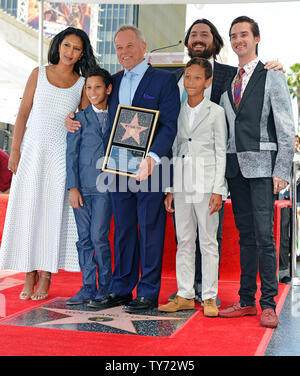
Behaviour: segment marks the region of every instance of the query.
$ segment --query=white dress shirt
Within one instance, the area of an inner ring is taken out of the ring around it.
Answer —
[[[183,108],[186,113],[189,120],[189,128],[192,129],[193,124],[196,117],[198,116],[202,109],[203,105],[203,99],[198,105],[194,107],[190,107],[190,106],[188,103],[188,101],[185,101]]]
[[[143,76],[147,70],[149,66],[146,61],[145,58],[142,62],[137,65],[131,70],[130,71],[132,75],[132,76],[131,80],[128,79],[128,75],[129,71],[126,69],[124,69],[124,74],[121,81],[119,89],[119,103],[122,104],[128,105],[132,105],[132,101],[137,88]],[[127,97],[129,91],[131,95],[131,97],[129,103],[126,101]]]
[[[92,106],[93,110],[97,113],[102,112],[108,112],[107,108],[106,110],[99,109],[92,104]]]

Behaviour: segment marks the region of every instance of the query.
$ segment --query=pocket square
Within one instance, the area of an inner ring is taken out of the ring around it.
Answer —
[[[143,96],[144,99],[154,99],[156,98],[152,96],[145,93]]]

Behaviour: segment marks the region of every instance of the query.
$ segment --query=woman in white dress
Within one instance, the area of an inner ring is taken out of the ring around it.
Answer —
[[[11,269],[26,272],[24,287],[19,299],[29,299],[38,300],[47,299],[51,281],[51,273],[57,273],[59,269],[71,271],[79,271],[77,252],[76,248],[77,232],[73,214],[68,202],[65,179],[66,175],[65,169],[66,131],[64,120],[71,111],[84,108],[89,104],[83,89],[85,72],[96,63],[88,36],[84,31],[70,27],[53,37],[48,56],[49,65],[34,69],[27,82],[14,129],[14,134],[8,168],[14,173],[9,199],[0,253],[0,269]]]

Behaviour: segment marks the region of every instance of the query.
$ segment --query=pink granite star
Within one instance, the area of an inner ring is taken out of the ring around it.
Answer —
[[[126,331],[137,334],[133,321],[154,321],[161,320],[168,321],[172,320],[179,321],[184,319],[179,318],[164,316],[160,316],[138,315],[130,314],[123,311],[121,306],[116,307],[94,312],[90,311],[85,311],[62,309],[55,308],[41,307],[46,310],[62,314],[66,316],[65,318],[57,319],[40,323],[39,326],[48,325],[56,325],[73,324],[75,329],[76,324],[90,323],[92,322]]]
[[[138,114],[136,113],[134,117],[130,123],[126,123],[122,122],[120,124],[124,127],[126,131],[122,138],[122,142],[123,141],[131,137],[139,144],[140,144],[140,134],[141,132],[146,130],[147,128],[148,127],[144,127],[138,124]]]

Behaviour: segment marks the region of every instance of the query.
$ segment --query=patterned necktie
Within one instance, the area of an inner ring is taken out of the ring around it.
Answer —
[[[103,136],[106,130],[107,120],[107,112],[101,111],[99,112],[96,113],[96,114],[99,121],[100,127],[102,131]]]
[[[242,68],[241,68],[238,73],[238,74],[235,79],[234,84],[234,100],[235,106],[237,109],[241,100],[242,94],[242,77],[245,72],[246,71]]]

